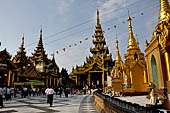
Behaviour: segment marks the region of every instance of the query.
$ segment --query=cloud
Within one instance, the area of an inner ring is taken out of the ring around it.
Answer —
[[[120,10],[123,8],[127,8],[128,5],[133,3],[136,1],[134,0],[127,1],[129,2],[127,4],[126,0],[106,0],[108,1],[98,3],[99,5],[100,15],[102,15],[100,16],[105,15],[104,17],[106,17],[103,19],[107,20],[114,17],[121,15],[123,14],[121,13],[128,13],[124,11],[126,10]],[[95,11],[94,17],[96,18],[96,13]]]
[[[74,3],[75,0],[58,0],[56,1],[57,7],[57,11],[61,14],[66,11],[68,11],[70,6]]]

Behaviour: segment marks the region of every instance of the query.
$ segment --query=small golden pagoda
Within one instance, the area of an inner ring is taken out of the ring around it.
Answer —
[[[147,78],[146,67],[146,63],[144,58],[144,54],[140,52],[139,44],[136,40],[133,33],[131,21],[131,17],[129,16],[128,15],[129,27],[129,33],[128,48],[127,52],[124,56],[125,61],[126,62],[122,63],[121,58],[119,53],[118,44],[118,40],[116,43],[117,53],[115,65],[113,68],[112,73],[112,82],[113,90],[118,92],[131,93],[142,93],[147,92]]]
[[[122,69],[123,63],[121,59],[120,52],[119,54],[118,40],[116,40],[116,54],[115,65],[112,70],[111,74],[112,80],[112,85],[113,91],[121,92],[123,87],[122,88],[123,83],[122,85],[123,80],[122,76],[123,78]]]
[[[71,74],[70,74],[72,78],[75,82],[78,87],[83,87],[86,85],[91,86],[89,87],[95,86],[93,87],[99,88],[100,86],[100,88],[104,87],[107,83],[107,78],[109,74],[109,72],[114,64],[112,60],[112,56],[109,53],[108,47],[106,46],[106,42],[103,34],[103,30],[102,30],[99,18],[99,11],[97,8],[97,23],[94,36],[94,39],[92,40],[94,45],[94,48],[90,48],[90,52],[91,52],[93,56],[86,57],[86,62],[85,60],[84,65],[80,66],[76,66],[76,69],[72,68],[72,70]]]
[[[165,107],[169,109],[170,109],[170,33],[170,6],[168,0],[160,0],[160,6],[159,21],[153,32],[152,38],[149,44],[146,39],[146,47],[145,51],[146,55],[147,67],[149,78],[149,82],[154,82],[154,83],[158,89],[159,93],[167,97],[167,102],[164,103]]]

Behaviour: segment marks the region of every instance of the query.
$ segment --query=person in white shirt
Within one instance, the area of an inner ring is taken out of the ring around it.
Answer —
[[[53,102],[53,96],[55,93],[55,92],[50,86],[48,90],[47,88],[46,91],[45,91],[47,95],[47,100],[50,104],[50,108],[52,106]]]
[[[0,106],[3,107],[3,89],[4,88],[0,87]]]
[[[49,103],[48,94],[48,89],[49,89],[48,87],[45,91],[47,101],[47,105]]]

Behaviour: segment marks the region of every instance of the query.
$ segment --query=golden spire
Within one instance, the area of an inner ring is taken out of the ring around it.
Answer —
[[[130,16],[129,15],[129,11],[128,9],[128,14],[129,28],[129,36],[128,45],[128,49],[134,48],[138,48],[138,45],[134,36],[132,28],[131,20],[132,20]]]
[[[101,24],[100,23],[99,16],[99,11],[97,7],[97,25]]]
[[[119,52],[118,41],[117,39],[116,41],[116,50],[117,54],[116,55],[116,60],[115,58],[116,62],[118,61],[121,61],[121,57]]]
[[[22,42],[22,46],[24,46],[24,35],[23,33]]]
[[[160,0],[160,9],[159,20],[161,20],[165,19],[165,18],[167,15],[168,13],[170,16],[170,8],[168,0]]]
[[[42,39],[42,28],[41,26],[40,33],[40,39]]]

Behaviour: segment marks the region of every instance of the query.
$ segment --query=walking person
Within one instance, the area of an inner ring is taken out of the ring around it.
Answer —
[[[50,108],[52,106],[53,102],[53,96],[55,93],[55,92],[51,87],[51,85],[48,90],[47,88],[46,94],[47,94],[48,101],[50,104]]]
[[[3,107],[3,89],[4,88],[0,87],[0,106]]]
[[[48,95],[49,97],[48,92],[49,88],[48,87],[45,91],[46,96],[47,104],[49,103],[49,100]]]

